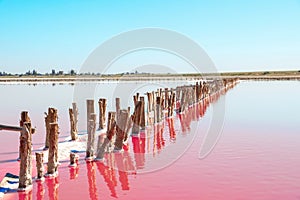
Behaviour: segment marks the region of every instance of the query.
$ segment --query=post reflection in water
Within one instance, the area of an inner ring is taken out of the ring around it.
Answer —
[[[98,199],[96,183],[96,174],[94,166],[94,162],[91,162],[87,161],[86,163],[87,171],[88,183],[89,187],[89,191],[90,199],[92,200],[96,200]]]
[[[37,199],[42,200],[44,199],[45,190],[44,189],[43,183],[40,181],[38,181],[37,184],[37,194],[36,195]]]
[[[165,145],[165,140],[163,136],[164,128],[164,123],[159,123],[155,125],[154,126],[153,146],[153,155],[157,155],[155,154],[158,153],[162,150]]]
[[[168,119],[167,119],[169,130],[170,140],[175,142],[176,138],[176,134],[174,126],[174,118],[170,118]]]
[[[32,200],[32,189],[31,191],[25,192],[18,192],[18,194],[19,200]]]
[[[112,198],[113,197],[117,197],[116,189],[115,188],[116,184],[116,180],[115,173],[112,173],[113,170],[114,172],[113,168],[106,166],[104,163],[100,162],[96,162],[97,167],[99,172],[103,177],[111,193]]]
[[[115,154],[115,160],[117,165],[119,176],[119,182],[120,180],[122,190],[129,190],[130,188],[129,189],[128,172],[129,168],[125,165],[128,163],[128,160],[125,158],[123,153],[119,153]]]
[[[52,200],[57,200],[59,199],[58,196],[59,179],[59,177],[50,177],[45,179],[47,187],[48,187],[48,191],[49,199]]]
[[[70,177],[69,175],[70,180],[73,180],[77,178],[79,173],[79,166],[78,165],[74,167],[69,167],[69,171]]]
[[[165,143],[163,136],[163,132],[164,128],[163,127],[164,125],[160,123],[154,125],[153,142],[153,151],[152,149],[153,156],[154,156],[161,151],[162,148],[164,147]]]
[[[133,150],[136,167],[138,169],[143,169],[145,165],[145,147],[146,137],[145,132],[141,132],[140,135],[136,135],[132,136],[132,138]]]

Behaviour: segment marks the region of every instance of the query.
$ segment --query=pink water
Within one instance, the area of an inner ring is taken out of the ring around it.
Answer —
[[[174,133],[166,121],[163,129],[152,130],[151,137],[131,138],[128,150],[121,154],[107,156],[107,162],[111,163],[112,168],[96,162],[87,163],[82,159],[85,153],[80,153],[81,157],[78,168],[68,168],[68,162],[62,162],[59,168],[59,176],[55,179],[47,179],[42,183],[34,183],[32,191],[27,194],[19,193],[7,193],[4,199],[117,199],[261,199],[300,199],[300,193],[300,109],[299,100],[300,82],[243,82],[220,98],[226,98],[226,116],[222,133],[218,143],[210,154],[202,160],[198,158],[200,148],[207,132],[212,116],[212,104],[208,107],[205,114],[198,121],[186,122],[184,133],[178,115],[174,119]],[[60,85],[53,87],[49,85],[38,85],[34,87],[25,85],[6,85],[0,87],[1,94],[22,90],[22,92],[30,91],[39,93],[42,98],[46,90],[64,94],[60,101],[51,98],[43,101],[37,100],[32,96],[28,99],[20,102],[13,96],[6,95],[1,98],[1,110],[0,123],[17,124],[20,110],[28,109],[33,122],[36,121],[38,131],[34,138],[34,149],[42,146],[44,141],[43,124],[43,113],[49,105],[54,103],[61,110],[66,110],[71,103],[72,86],[66,85]],[[18,150],[18,133],[0,131],[0,176],[3,177],[6,172],[18,174],[18,164],[15,160]],[[147,169],[152,169],[156,159],[172,157],[179,145],[186,145],[185,141],[192,141],[185,152],[183,153],[170,164],[148,173]],[[68,125],[67,111],[60,114],[61,140],[67,135]],[[193,119],[186,116],[182,119],[189,121]],[[192,135],[198,124],[197,135]],[[124,167],[135,170],[123,171]],[[32,105],[31,101],[38,102]]]

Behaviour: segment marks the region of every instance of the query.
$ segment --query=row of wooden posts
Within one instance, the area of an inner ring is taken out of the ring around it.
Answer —
[[[120,98],[116,98],[116,111],[109,111],[106,123],[106,112],[107,100],[101,97],[98,102],[99,108],[99,114],[98,129],[102,129],[107,128],[105,133],[99,134],[95,151],[94,146],[96,138],[96,116],[93,99],[86,100],[87,110],[87,137],[86,160],[103,160],[105,152],[120,151],[123,149],[123,144],[127,142],[130,130],[132,135],[136,135],[145,130],[146,126],[151,126],[155,124],[160,123],[166,118],[173,116],[174,112],[182,113],[188,111],[188,107],[193,105],[203,100],[213,94],[219,91],[233,86],[237,81],[237,79],[226,79],[224,80],[216,80],[208,82],[200,82],[193,85],[179,86],[175,88],[161,88],[156,91],[149,92],[145,94],[147,98],[147,107],[145,101],[145,96],[142,96],[138,93],[133,96],[134,106],[133,114],[130,116],[130,107],[121,110],[120,103]],[[32,159],[31,155],[32,143],[32,135],[36,131],[32,127],[28,112],[25,111],[21,113],[20,127],[23,127],[20,136],[20,156],[19,189],[24,189],[32,184]],[[49,108],[47,113],[45,113],[45,122],[46,130],[45,149],[48,149],[48,157],[47,172],[46,176],[56,176],[58,168],[58,135],[59,133],[57,108]],[[77,122],[78,124],[78,109],[75,102],[69,110],[71,140],[76,141],[78,137]],[[42,179],[44,171],[43,160],[43,152],[36,152],[37,179]],[[75,166],[78,161],[78,156],[72,152],[70,154],[70,166]]]

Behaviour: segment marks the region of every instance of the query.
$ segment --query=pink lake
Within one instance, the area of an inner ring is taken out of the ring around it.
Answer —
[[[13,192],[5,194],[4,199],[93,199],[202,199],[260,199],[264,200],[273,199],[300,199],[300,103],[300,81],[243,81],[217,100],[207,105],[201,105],[200,109],[194,111],[201,115],[198,120],[193,117],[178,115],[174,117],[174,133],[167,120],[160,129],[150,131],[148,137],[131,137],[127,151],[122,154],[107,155],[107,162],[111,163],[110,167],[98,162],[86,163],[84,159],[85,153],[79,153],[80,159],[78,168],[68,168],[68,161],[62,161],[59,170],[59,176],[54,179],[47,179],[41,183],[34,182],[32,191],[26,194]],[[33,137],[33,145],[34,151],[44,145],[44,113],[49,106],[57,107],[59,113],[60,141],[64,140],[68,135],[69,125],[68,110],[73,100],[74,86],[66,84],[61,85],[41,84],[34,85],[19,84],[0,85],[1,101],[0,108],[1,112],[0,123],[17,125],[21,110],[28,110],[33,124],[37,128],[37,132]],[[19,163],[15,160],[18,156],[18,133],[0,131],[0,175],[1,179],[7,171],[18,175]],[[204,159],[199,159],[199,153],[213,117],[213,108],[225,100],[225,118],[220,138],[211,152]],[[112,92],[115,83],[98,83],[94,96],[95,100],[106,95],[109,102],[112,98]],[[86,120],[84,118],[79,126],[84,134]],[[79,113],[85,116],[84,106],[79,107]],[[108,105],[108,110],[112,110],[114,105],[112,100]],[[123,107],[131,104],[123,100]],[[147,86],[139,89],[147,91]],[[204,114],[204,106],[208,106]],[[124,168],[133,170],[119,170]],[[33,170],[33,176],[37,175]]]

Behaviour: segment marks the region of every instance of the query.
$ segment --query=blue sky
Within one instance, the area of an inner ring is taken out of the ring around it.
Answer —
[[[84,61],[92,51],[104,41],[117,34],[134,29],[148,27],[155,27],[173,30],[188,36],[199,44],[207,53],[214,62],[219,71],[285,70],[292,69],[300,70],[300,0],[260,0],[244,1],[240,0],[182,1],[160,0],[144,1],[83,1],[75,0],[71,1],[65,0],[39,1],[29,0],[25,1],[9,0],[0,0],[0,71],[6,71],[14,73],[36,69],[41,72],[48,72],[52,69],[62,69],[66,71],[72,68],[78,70]],[[125,71],[121,65],[116,67],[115,72]]]

